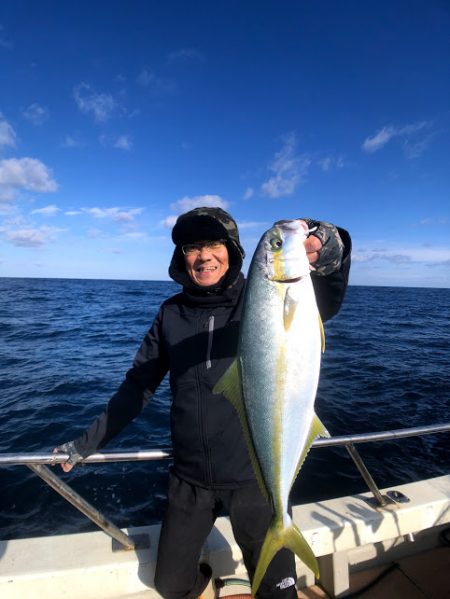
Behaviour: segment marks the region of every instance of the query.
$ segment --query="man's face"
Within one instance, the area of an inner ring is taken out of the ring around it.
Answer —
[[[192,281],[200,286],[209,286],[216,285],[229,268],[229,255],[225,243],[217,241],[201,241],[183,246],[183,250],[186,270]]]

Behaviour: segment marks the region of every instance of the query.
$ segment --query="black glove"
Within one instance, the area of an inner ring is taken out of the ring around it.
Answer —
[[[69,454],[69,459],[65,463],[72,464],[70,465],[75,465],[81,462],[84,458],[78,452],[75,447],[74,441],[70,441],[56,447],[55,449],[59,453],[65,453]]]
[[[314,274],[321,276],[326,276],[339,269],[341,265],[344,249],[344,245],[337,229],[333,224],[315,220],[308,218],[301,218],[307,223],[310,230],[310,234],[318,238],[322,242],[322,247],[319,251],[319,259],[312,265],[314,268]]]

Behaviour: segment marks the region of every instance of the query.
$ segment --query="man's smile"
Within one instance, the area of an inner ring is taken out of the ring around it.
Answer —
[[[217,270],[218,267],[217,266],[213,266],[209,265],[211,266],[198,266],[196,270],[200,272],[210,271],[214,271]]]

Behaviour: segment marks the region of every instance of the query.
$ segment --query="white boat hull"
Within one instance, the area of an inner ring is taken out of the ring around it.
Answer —
[[[383,556],[388,562],[392,557],[392,552],[408,555],[437,545],[438,531],[450,524],[450,475],[395,487],[411,499],[409,503],[400,505],[395,509],[374,509],[367,504],[368,493],[293,507],[294,519],[318,558],[321,570],[321,583],[334,597],[349,589],[348,570],[378,564]],[[132,551],[112,552],[112,540],[103,532],[97,532],[4,541],[0,541],[0,598],[5,599],[34,599],[39,596],[48,599],[108,599],[139,597],[160,597],[152,587],[160,526],[156,525],[126,530],[131,535],[145,535],[149,541],[149,548]],[[228,518],[219,518],[204,547],[204,559],[210,563],[215,577],[246,576],[240,551],[234,540]],[[308,586],[314,583],[313,574],[298,562],[299,586]],[[405,539],[408,535],[415,535],[416,543]]]

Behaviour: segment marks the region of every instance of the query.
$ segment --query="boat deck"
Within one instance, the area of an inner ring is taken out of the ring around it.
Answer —
[[[418,599],[450,599],[450,547],[441,547],[402,559],[389,566],[381,566],[355,573],[350,576],[350,586],[348,598],[353,595],[359,599],[395,599],[399,598]],[[332,599],[320,586],[315,585],[297,592],[299,599]]]

